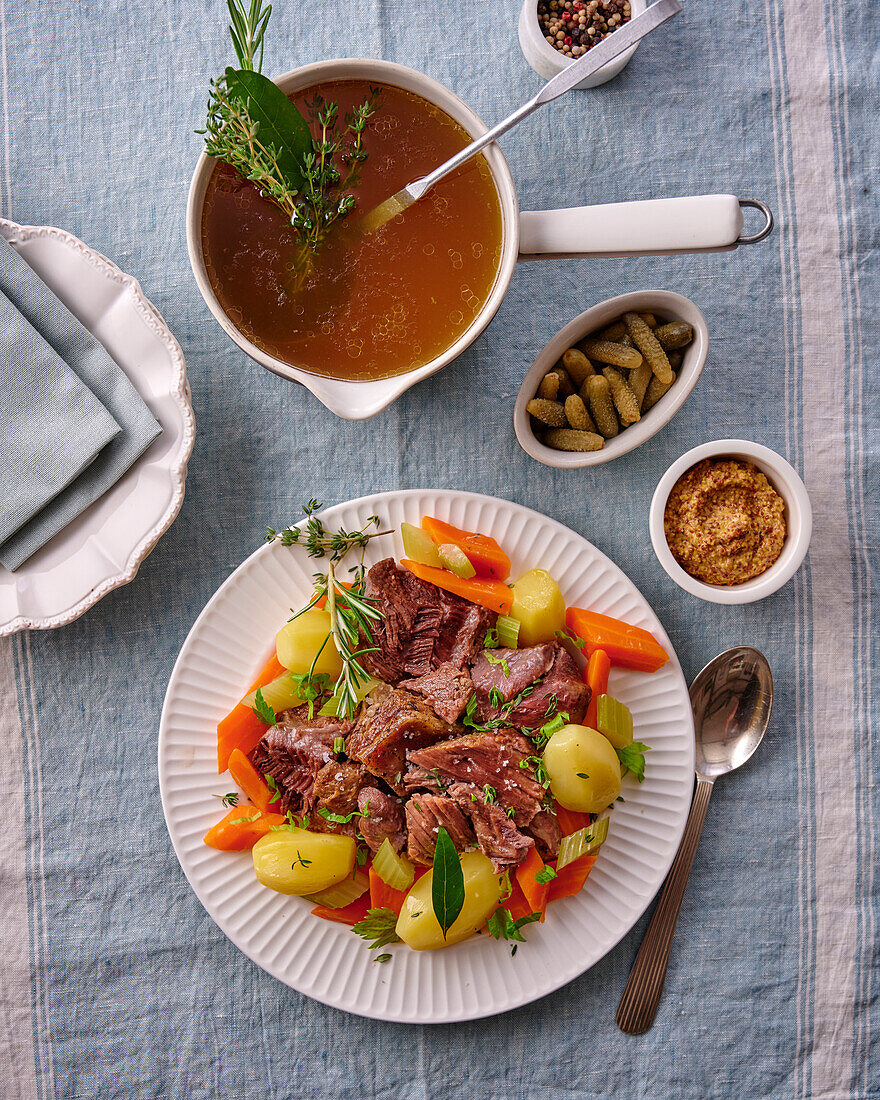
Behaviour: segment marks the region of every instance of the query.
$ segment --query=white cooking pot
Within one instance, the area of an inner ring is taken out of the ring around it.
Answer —
[[[512,277],[517,260],[547,257],[591,257],[723,251],[764,238],[772,229],[772,215],[763,204],[729,195],[712,195],[520,213],[513,178],[504,155],[496,143],[484,151],[500,197],[503,230],[502,253],[497,277],[488,299],[467,330],[447,350],[423,366],[389,378],[372,381],[351,381],[314,375],[271,356],[247,339],[228,318],[210,285],[201,245],[202,206],[214,159],[201,154],[190,187],[187,212],[187,240],[190,259],[199,289],[221,327],[247,355],[278,375],[302,384],[336,415],[351,420],[367,419],[382,410],[411,386],[438,371],[456,358],[482,333],[498,309]],[[364,59],[339,59],[303,66],[275,79],[277,84],[288,94],[331,80],[360,79],[402,87],[432,102],[461,125],[473,138],[482,135],[488,127],[465,103],[442,84],[410,68],[384,61]],[[765,214],[766,224],[759,233],[743,238],[742,205],[758,206]]]

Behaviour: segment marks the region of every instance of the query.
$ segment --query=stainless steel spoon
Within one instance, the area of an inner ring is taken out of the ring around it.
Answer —
[[[591,74],[634,45],[649,33],[681,11],[679,0],[657,0],[643,12],[618,28],[585,54],[555,76],[530,100],[507,118],[486,132],[428,175],[412,182],[365,215],[358,225],[362,232],[369,233],[379,228],[420,199],[438,182],[537,109],[570,90]]]
[[[768,725],[772,706],[773,685],[769,664],[761,651],[741,645],[718,655],[702,669],[691,685],[690,696],[694,713],[696,742],[696,788],[684,835],[622,996],[616,1016],[618,1027],[630,1034],[639,1034],[651,1027],[662,992],[675,926],[715,780],[745,763],[759,746]]]

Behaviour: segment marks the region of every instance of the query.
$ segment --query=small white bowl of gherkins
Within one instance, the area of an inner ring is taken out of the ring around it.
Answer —
[[[579,468],[606,463],[640,446],[669,422],[692,391],[706,362],[709,338],[705,317],[694,303],[677,293],[659,290],[647,290],[616,296],[592,307],[568,323],[538,354],[519,391],[514,412],[514,427],[518,441],[530,456],[550,467]]]

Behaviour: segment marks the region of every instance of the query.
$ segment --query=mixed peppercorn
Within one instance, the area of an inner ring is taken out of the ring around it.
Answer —
[[[629,0],[539,0],[537,7],[538,23],[548,43],[566,56],[576,58],[587,52],[590,48],[631,18],[631,5]]]

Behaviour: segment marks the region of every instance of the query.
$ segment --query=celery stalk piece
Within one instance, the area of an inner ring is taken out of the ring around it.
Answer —
[[[436,544],[426,531],[403,521],[400,526],[400,530],[404,548],[404,555],[415,562],[429,566],[440,568],[442,565]]]
[[[366,681],[358,685],[355,690],[356,699],[358,704],[363,701],[367,694],[380,684],[380,681],[368,676]],[[317,712],[319,716],[336,716],[337,712],[338,697],[334,694],[327,701]]]
[[[593,823],[592,827],[584,827],[575,833],[563,838],[560,844],[557,866],[557,871],[561,870],[564,866],[583,856],[592,854],[598,850],[607,838],[608,830],[608,819],[604,818]]]
[[[287,709],[301,705],[303,701],[298,694],[290,672],[285,672],[267,685],[262,686],[261,690],[263,698],[277,714]],[[252,709],[256,701],[256,690],[242,700],[242,705]]]
[[[476,570],[461,548],[453,544],[441,544],[438,549],[439,556],[442,566],[457,576],[463,579],[468,579],[476,575]]]
[[[496,624],[496,628],[499,645],[502,647],[514,649],[518,647],[518,641],[520,625],[519,621],[511,616],[499,615]]]
[[[414,869],[412,863],[404,856],[398,855],[386,836],[373,859],[373,869],[386,885],[393,889],[403,891],[409,889],[414,879]]]
[[[320,905],[333,909],[345,907],[361,897],[369,888],[369,880],[367,875],[359,869],[354,875],[331,887],[318,893],[306,896],[306,899]]]
[[[633,740],[633,719],[629,708],[616,699],[606,694],[598,696],[597,705],[597,730],[606,737],[615,749],[621,749],[630,745]]]

